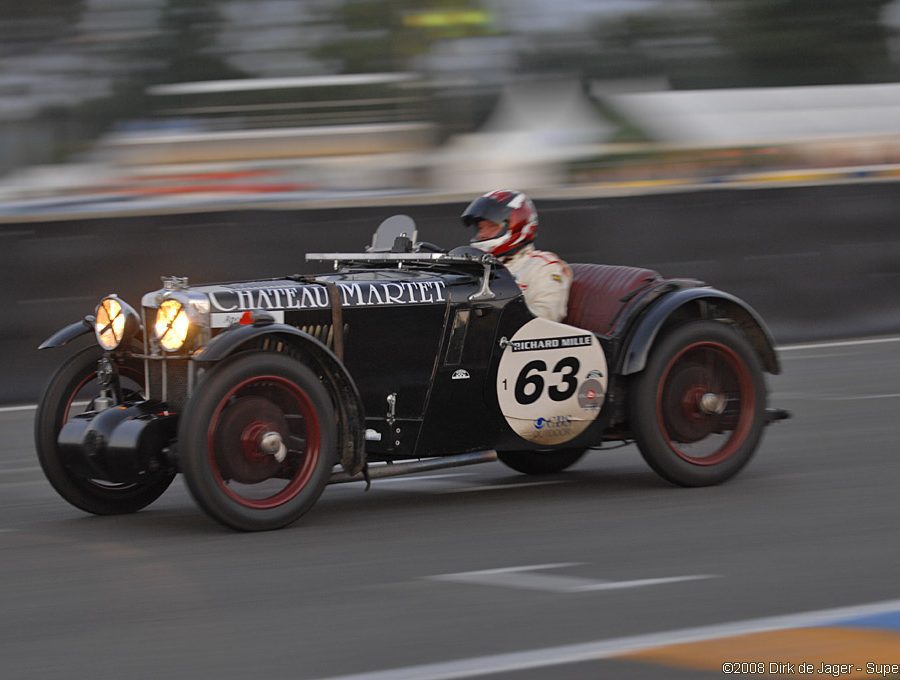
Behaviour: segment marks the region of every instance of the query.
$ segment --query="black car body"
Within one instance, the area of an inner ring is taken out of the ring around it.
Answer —
[[[647,269],[577,264],[566,323],[535,319],[510,273],[495,258],[466,247],[446,253],[406,237],[414,229],[408,220],[388,221],[365,253],[307,256],[333,265],[334,271],[316,276],[296,275],[257,281],[191,286],[186,279],[164,278],[164,288],[144,295],[139,311],[112,295],[102,301],[95,314],[56,333],[41,348],[64,345],[79,334],[94,332],[99,344],[72,356],[51,380],[37,413],[36,438],[39,459],[50,481],[65,499],[86,511],[103,514],[137,511],[157,498],[180,471],[197,502],[214,518],[239,530],[281,528],[306,512],[329,482],[351,481],[496,459],[526,474],[556,473],[605,442],[636,440],[647,463],[671,482],[688,486],[719,483],[737,473],[756,451],[765,423],[786,413],[766,408],[765,372],[779,372],[771,337],[759,316],[739,299],[693,280],[668,280]]]

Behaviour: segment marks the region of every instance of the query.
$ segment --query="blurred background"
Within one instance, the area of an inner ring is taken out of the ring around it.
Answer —
[[[0,655],[1,678],[140,678],[449,678],[487,676],[515,680],[721,678],[722,660],[859,664],[861,669],[838,677],[899,677],[898,527],[900,332],[900,0],[0,0],[0,319]],[[775,337],[784,373],[770,378],[770,404],[794,411],[795,419],[770,427],[756,460],[729,485],[705,489],[674,489],[657,479],[632,447],[591,457],[557,478],[529,480],[494,464],[463,472],[376,481],[369,493],[352,484],[327,491],[313,512],[288,531],[226,536],[201,514],[180,482],[149,510],[127,517],[87,517],[61,500],[38,468],[33,443],[34,403],[73,347],[37,352],[42,340],[93,311],[101,296],[115,291],[134,305],[168,273],[202,281],[254,279],[310,270],[304,252],[359,251],[381,220],[399,211],[415,218],[421,238],[448,247],[466,241],[457,216],[472,198],[500,186],[526,190],[535,198],[541,221],[539,244],[567,260],[651,267],[667,277],[696,277],[745,300],[762,315]],[[671,642],[719,637],[747,633],[687,652]]]
[[[303,0],[0,0],[0,214],[113,202],[192,203],[217,200],[465,193],[503,184],[533,191],[639,189],[701,183],[789,182],[895,176],[900,151],[900,4],[897,0],[633,0]]]
[[[13,277],[0,311],[19,323],[0,329],[0,356],[9,362],[0,400],[32,400],[56,359],[30,351],[57,328],[90,311],[110,286],[133,299],[157,285],[159,274],[188,274],[197,282],[309,272],[302,253],[358,249],[391,212],[406,212],[416,219],[421,237],[450,247],[465,241],[457,216],[472,198],[499,186],[524,190],[536,199],[542,225],[539,245],[569,260],[645,266],[672,277],[697,277],[746,299],[764,316],[779,343],[889,333],[900,329],[895,293],[900,282],[900,241],[894,236],[900,193],[900,0],[339,0],[0,0],[0,268]]]

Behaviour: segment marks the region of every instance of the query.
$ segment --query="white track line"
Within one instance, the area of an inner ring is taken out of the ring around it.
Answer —
[[[13,412],[25,411],[36,410],[37,406],[36,404],[32,405],[26,405],[14,406],[0,407],[0,413]]]
[[[826,397],[820,397],[819,400],[824,401],[845,401],[868,400],[876,399],[895,398],[900,397],[900,393],[891,393],[887,394],[878,394],[868,395],[848,396]]]
[[[0,468],[0,475],[5,474],[12,474],[27,473],[41,471],[41,466],[31,466],[30,467],[12,468]]]
[[[720,575],[708,574],[701,574],[699,575],[691,575],[672,577],[662,577],[632,580],[628,581],[609,581],[607,582],[599,581],[575,588],[574,591],[579,592],[603,591],[627,589],[670,584],[716,578],[720,578]]]
[[[900,610],[900,599],[871,604],[816,611],[684,629],[518,652],[485,656],[332,677],[326,680],[453,680],[459,678],[468,678],[612,658],[657,647],[719,639],[741,635],[831,624],[841,621]]]
[[[810,359],[813,360],[820,360],[826,358],[844,357],[848,356],[848,352],[826,352],[822,353],[798,354],[792,354],[782,357],[785,359],[789,359],[793,361]]]
[[[696,575],[643,579],[624,581],[611,581],[533,573],[544,570],[575,566],[580,563],[561,563],[555,564],[533,565],[435,575],[426,577],[427,580],[540,591],[558,593],[576,593],[617,590],[651,586],[711,578],[717,578],[713,575]]]
[[[900,342],[900,336],[893,336],[889,337],[860,339],[852,339],[840,341],[828,341],[819,343],[797,344],[792,344],[780,346],[775,349],[781,352],[785,352],[808,349],[833,348],[866,345]]]
[[[567,562],[565,563],[552,563],[509,567],[495,568],[483,570],[441,575],[428,578],[437,578],[457,576],[462,574],[483,575],[509,574],[530,571],[564,568],[584,565],[586,563],[580,562]]]

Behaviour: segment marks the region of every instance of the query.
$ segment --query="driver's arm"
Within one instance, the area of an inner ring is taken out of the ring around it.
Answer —
[[[533,270],[527,281],[519,282],[525,296],[525,301],[529,308],[536,316],[554,321],[562,321],[567,314],[567,306],[572,277],[571,269],[563,261],[555,260]]]

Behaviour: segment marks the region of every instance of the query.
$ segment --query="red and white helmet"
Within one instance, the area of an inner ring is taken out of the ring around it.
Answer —
[[[525,193],[511,190],[496,190],[487,193],[473,201],[460,216],[465,227],[477,227],[480,220],[487,220],[503,225],[503,229],[498,235],[485,240],[477,240],[477,235],[470,240],[471,245],[483,251],[499,256],[509,255],[535,240],[538,222],[537,212],[532,202]]]

